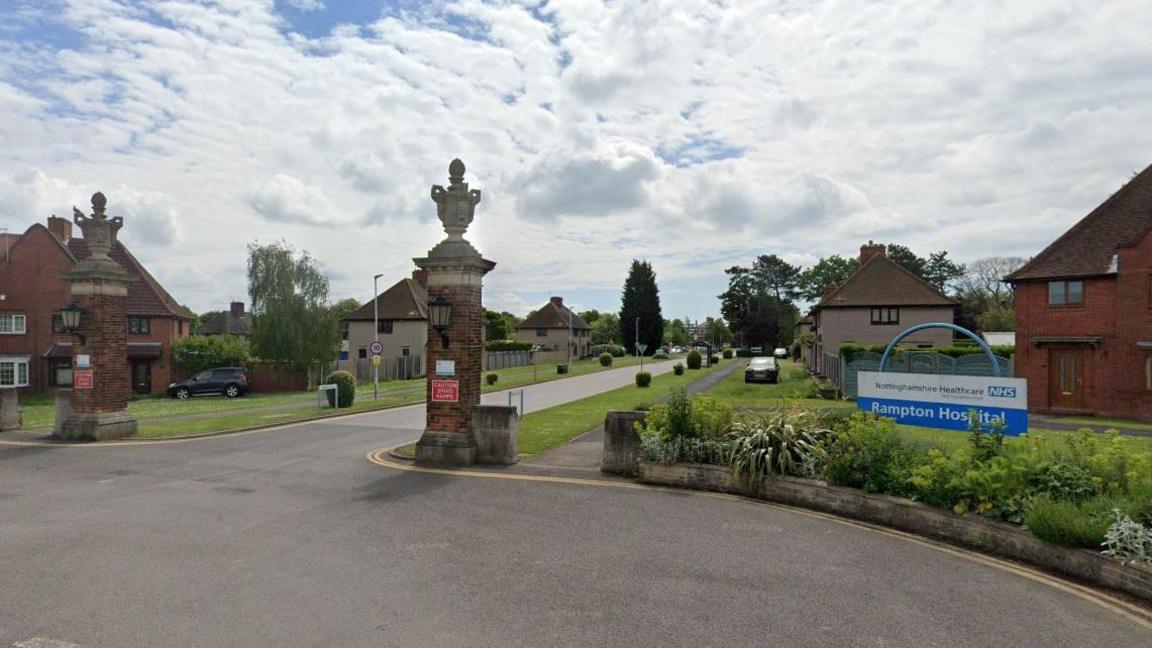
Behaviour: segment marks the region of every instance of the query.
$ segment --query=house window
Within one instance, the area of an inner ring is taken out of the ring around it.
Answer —
[[[536,331],[536,336],[539,337],[547,337],[549,331],[545,328],[537,328]]]
[[[358,357],[362,359],[368,358],[367,357],[367,349],[363,347],[361,347],[358,351]]]
[[[150,334],[150,319],[146,317],[134,316],[128,316],[128,329],[130,334]]]
[[[49,386],[72,386],[73,382],[72,371],[72,362],[70,358],[59,358],[55,359],[50,359],[48,363],[48,376]]]
[[[871,310],[871,324],[876,325],[890,325],[899,324],[899,307],[873,307]]]
[[[53,333],[60,334],[65,334],[68,332],[64,326],[62,315],[58,314],[52,314],[52,329]]]
[[[177,332],[178,336],[182,336],[184,333],[184,324],[183,320],[177,320]]]
[[[1048,283],[1048,291],[1049,297],[1048,301],[1050,305],[1071,305],[1084,303],[1084,287],[1082,281],[1053,281]]]
[[[4,314],[0,316],[0,334],[26,334],[26,316],[22,314]]]
[[[24,387],[28,385],[28,357],[0,357],[0,387]]]
[[[393,320],[377,320],[378,328],[378,333],[387,334],[391,334],[393,331]]]
[[[346,340],[348,339],[350,323],[346,321],[342,321],[339,325],[341,334],[341,339]]]

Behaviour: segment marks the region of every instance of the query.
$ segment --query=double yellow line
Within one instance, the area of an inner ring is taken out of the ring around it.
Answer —
[[[1072,595],[1109,610],[1152,632],[1152,610],[1126,601],[1118,597],[1052,576],[1042,571],[905,532],[820,512],[728,494],[663,487],[624,481],[588,479],[469,470],[431,468],[396,462],[389,458],[389,451],[412,442],[373,451],[366,456],[375,465],[398,470],[457,477],[554,483],[582,486],[663,492],[737,502],[752,506],[772,508],[871,532],[912,543],[1042,584]]]

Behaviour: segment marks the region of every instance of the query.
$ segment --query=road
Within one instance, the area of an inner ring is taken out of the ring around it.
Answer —
[[[120,447],[0,446],[0,647],[41,639],[88,648],[242,646],[294,647],[659,645],[664,646],[1150,646],[1152,628],[1091,599],[921,544],[778,507],[687,493],[405,472],[375,465],[364,458],[372,450],[412,439],[420,432],[422,409],[412,407],[238,435]],[[635,367],[529,387],[526,403],[531,410],[629,383]]]

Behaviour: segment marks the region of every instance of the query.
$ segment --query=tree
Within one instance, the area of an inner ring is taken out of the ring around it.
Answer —
[[[619,324],[621,337],[625,346],[630,352],[635,353],[637,341],[647,345],[645,353],[653,353],[663,340],[664,326],[655,274],[649,262],[645,261],[633,260],[623,290]],[[636,334],[638,317],[639,339]]]
[[[598,321],[603,314],[599,311],[595,309],[589,309],[578,313],[578,316],[587,324],[591,325]]]
[[[689,341],[688,329],[683,320],[677,318],[670,321],[665,321],[665,332],[664,339],[665,343],[675,345],[686,345]]]
[[[224,320],[226,311],[207,311],[202,313],[196,318],[195,323],[191,328],[191,334],[198,334],[203,327],[214,320],[222,321]]]
[[[799,267],[788,263],[773,253],[772,255],[760,255],[749,270],[752,280],[779,303],[794,301],[799,295],[799,283],[801,272]]]
[[[828,289],[840,285],[859,269],[859,259],[844,257],[837,255],[820,258],[816,264],[801,273],[799,280],[799,288],[800,298],[808,302],[819,302],[825,295]]]
[[[513,338],[515,329],[510,323],[505,313],[498,312],[485,309],[483,311],[485,322],[485,339],[489,341],[507,340]]]
[[[250,354],[248,341],[241,337],[230,335],[216,335],[212,336],[192,336],[176,340],[172,344],[172,355],[175,366],[189,375],[214,367],[243,366],[248,362]]]
[[[591,334],[591,341],[593,345],[613,344],[622,339],[620,336],[621,330],[619,316],[615,313],[604,312],[599,314],[594,321],[590,323],[592,329]]]
[[[914,253],[907,247],[899,244],[889,243],[886,247],[886,254],[889,259],[901,266],[913,274],[920,277],[924,278],[924,272],[927,261]]]
[[[328,304],[329,281],[317,261],[304,251],[298,254],[285,242],[266,245],[250,244],[248,264],[249,295],[252,307],[251,345],[255,355],[265,360],[283,363],[298,369],[308,369],[336,357],[340,336],[333,310]]]
[[[931,253],[925,263],[922,275],[926,280],[942,292],[946,290],[949,284],[963,276],[965,272],[964,265],[955,263],[947,258],[948,252],[943,250]]]
[[[361,306],[360,302],[353,298],[346,298],[333,304],[331,307],[332,314],[336,321],[339,322],[356,310]]]
[[[729,289],[720,295],[721,313],[732,328],[732,332],[745,346],[778,346],[790,344],[793,333],[792,328],[799,313],[793,302],[802,292],[800,269],[784,261],[775,255],[760,255],[751,267],[734,266],[725,271],[729,278]]]
[[[1002,281],[1003,278],[1023,265],[1027,261],[1019,257],[986,257],[975,261],[967,266],[965,274],[957,283],[955,298],[961,303],[957,319],[960,325],[979,331],[1014,331],[1014,294],[1010,286]]]
[[[722,319],[715,319],[707,324],[706,331],[706,337],[709,342],[723,345],[730,343],[733,339],[733,335],[726,322]]]

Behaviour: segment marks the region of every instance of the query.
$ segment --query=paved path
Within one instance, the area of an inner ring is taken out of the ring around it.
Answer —
[[[1152,624],[1099,601],[905,539],[785,509],[735,499],[628,487],[480,478],[390,470],[367,462],[367,452],[414,438],[422,422],[420,407],[411,407],[240,435],[119,447],[0,446],[0,645],[80,646],[87,648],[242,646],[248,647],[587,646],[1071,646],[1146,647],[1152,644]],[[529,409],[629,383],[633,368],[529,387]]]

